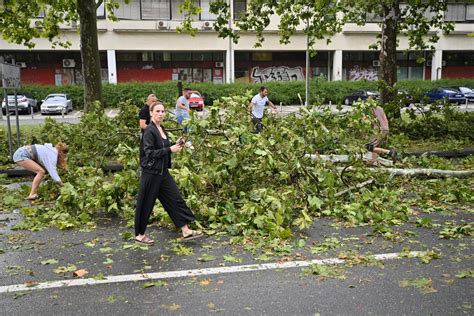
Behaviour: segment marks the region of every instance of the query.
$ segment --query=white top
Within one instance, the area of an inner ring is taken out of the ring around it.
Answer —
[[[182,96],[180,96],[177,101],[176,103],[175,114],[176,117],[183,116],[181,117],[189,118],[189,112],[179,107],[178,106],[179,103],[182,103],[189,111],[189,101],[186,97]]]
[[[252,115],[256,118],[262,118],[264,113],[264,108],[267,102],[269,101],[267,96],[266,96],[262,98],[260,94],[257,94],[252,98],[251,103],[254,104],[252,111]]]
[[[58,151],[52,144],[48,143],[43,145],[35,145],[38,157],[38,161],[47,171],[50,175],[54,182],[58,183],[62,182],[58,174],[57,169],[57,165]]]

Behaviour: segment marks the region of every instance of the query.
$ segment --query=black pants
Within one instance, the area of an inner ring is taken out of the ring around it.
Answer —
[[[139,194],[138,192],[135,220],[135,235],[144,234],[146,229],[147,224],[157,198],[159,199],[164,208],[171,218],[174,224],[179,228],[195,220],[195,218],[192,212],[186,204],[180,193],[178,188],[174,180],[166,168],[162,175],[156,175],[143,172],[141,176]]]

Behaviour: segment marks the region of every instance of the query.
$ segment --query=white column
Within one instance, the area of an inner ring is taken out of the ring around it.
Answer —
[[[116,59],[115,50],[107,50],[107,54],[108,72],[108,79],[110,84],[117,84],[117,76],[116,63]]]
[[[234,64],[234,51],[232,39],[229,36],[228,40],[229,44],[226,53],[225,82],[230,83],[234,82],[235,77]],[[233,23],[234,9],[233,5],[233,1],[229,0],[226,1],[229,6],[231,17],[228,22],[228,26],[232,31]]]
[[[229,43],[229,47],[226,51],[226,55],[225,72],[225,81],[226,83],[230,83],[234,82],[235,77],[234,70],[234,52],[233,47],[231,43]]]
[[[431,75],[431,79],[432,81],[441,79],[442,77],[442,50],[437,50],[433,52],[432,60]]]
[[[343,53],[342,50],[336,50],[335,52],[334,50],[333,61],[333,79],[334,81],[338,81],[342,80],[343,57]]]

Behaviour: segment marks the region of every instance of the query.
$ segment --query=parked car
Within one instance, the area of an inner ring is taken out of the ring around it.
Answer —
[[[53,113],[63,113],[67,114],[69,112],[73,110],[73,106],[72,101],[69,95],[65,94],[50,94],[42,101],[41,108],[41,115]]]
[[[351,95],[347,96],[344,100],[344,104],[347,105],[351,105],[356,101],[360,99],[361,101],[368,99],[369,97],[373,97],[375,99],[380,99],[380,93],[376,91],[368,90],[360,90],[353,92]]]
[[[468,101],[469,102],[474,102],[474,90],[470,88],[466,87],[450,87],[457,90],[464,94]]]
[[[429,102],[432,103],[436,101],[442,100],[444,99],[451,103],[453,103],[462,104],[466,102],[466,99],[464,94],[457,90],[450,88],[435,88],[425,93],[425,96],[429,98]]]
[[[198,91],[193,91],[189,99],[189,105],[190,109],[198,111],[203,111],[204,105],[204,101],[201,95]]]
[[[37,100],[32,96],[26,93],[17,93],[18,112],[21,112],[30,114],[34,112],[38,111],[38,107]],[[8,100],[8,109],[10,113],[15,111],[15,98],[14,94],[10,94],[7,96]],[[6,113],[6,103],[3,97],[2,106],[2,111],[5,116]]]

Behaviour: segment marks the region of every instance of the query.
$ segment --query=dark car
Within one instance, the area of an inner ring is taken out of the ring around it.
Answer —
[[[376,91],[368,90],[360,90],[353,92],[351,95],[347,96],[344,100],[344,104],[347,105],[351,105],[356,101],[360,99],[362,101],[367,99],[371,97],[375,99],[380,99],[380,93]]]
[[[16,96],[18,107],[18,111],[21,112],[30,114],[34,112],[38,111],[38,104],[36,99],[32,96],[26,93],[17,93],[17,98]],[[15,111],[15,98],[14,94],[8,94],[8,109],[10,113]],[[5,99],[3,99],[2,106],[2,110],[3,114],[6,114],[6,108],[7,108],[6,104]]]
[[[468,102],[474,102],[474,90],[470,88],[466,87],[458,86],[460,87],[450,87],[457,90],[464,94]]]
[[[446,100],[451,103],[453,103],[462,104],[466,102],[466,98],[464,94],[459,91],[455,89],[449,88],[435,88],[425,93],[425,96],[429,98],[429,102],[432,103],[441,100]]]

